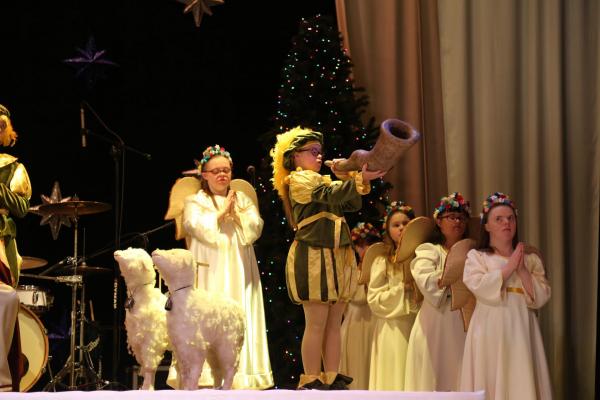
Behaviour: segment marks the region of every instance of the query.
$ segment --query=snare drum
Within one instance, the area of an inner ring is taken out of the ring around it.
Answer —
[[[34,312],[40,314],[50,309],[53,303],[53,297],[44,289],[34,285],[19,285],[17,288],[17,293],[21,303]]]
[[[20,383],[20,392],[27,392],[40,378],[45,369],[47,363],[49,346],[45,328],[37,316],[30,310],[21,303],[18,315],[18,319],[20,332],[21,348],[22,353],[27,359],[27,369]]]

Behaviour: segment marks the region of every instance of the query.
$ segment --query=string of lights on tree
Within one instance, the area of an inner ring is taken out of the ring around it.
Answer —
[[[276,135],[297,126],[309,127],[324,134],[324,159],[347,157],[354,149],[371,149],[378,130],[372,117],[364,124],[362,116],[369,102],[364,90],[356,87],[352,78],[352,62],[344,50],[341,36],[331,17],[318,15],[300,21],[298,34],[292,39],[292,44],[281,72],[281,80],[273,123],[274,128],[262,137],[266,151],[274,145]],[[294,388],[302,371],[302,364],[300,350],[304,327],[304,319],[302,307],[292,304],[288,297],[285,279],[285,264],[289,247],[293,240],[293,232],[289,227],[280,201],[270,181],[272,171],[269,156],[262,160],[257,179],[257,193],[259,197],[261,215],[268,220],[256,248],[264,294],[271,364],[273,369],[276,386],[280,388]],[[351,227],[361,220],[381,227],[382,215],[390,185],[380,180],[372,183],[371,195],[363,197],[363,207],[361,211],[346,216]]]

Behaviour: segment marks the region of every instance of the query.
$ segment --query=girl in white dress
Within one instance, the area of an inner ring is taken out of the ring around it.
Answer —
[[[368,305],[366,296],[367,290],[367,284],[358,287],[344,314],[344,318],[341,328],[341,342],[342,349],[340,365],[340,372],[353,378],[353,382],[349,385],[349,389],[367,390],[368,386],[371,349],[375,320]],[[381,241],[381,235],[378,229],[369,223],[359,222],[351,231],[352,242],[359,259],[359,271],[366,250],[371,244]]]
[[[400,243],[404,228],[414,216],[412,208],[399,201],[395,201],[386,209],[385,232],[384,242],[388,245],[388,250],[386,255],[376,257],[371,267],[371,272],[367,298],[368,303],[376,319],[371,355],[369,382],[369,390],[404,390],[404,385],[406,354],[410,332],[420,303],[420,295],[410,272],[410,266],[408,262],[401,264],[395,262],[395,253]]]
[[[442,275],[447,253],[452,246],[467,235],[467,222],[470,215],[470,204],[458,191],[442,198],[432,214],[436,224],[433,239],[430,243],[424,243],[416,248],[416,256],[411,263],[411,271],[419,289],[425,298],[417,316],[410,337],[407,357],[405,391],[454,391],[458,390],[465,337],[465,333],[460,310],[452,311],[449,287],[441,287],[439,283]]]
[[[241,305],[246,315],[245,341],[241,351],[239,365],[232,387],[236,389],[264,389],[273,386],[273,380],[269,357],[261,283],[253,245],[262,232],[263,222],[256,207],[250,198],[242,192],[237,192],[229,188],[232,171],[232,160],[229,153],[218,145],[206,148],[199,166],[202,175],[201,190],[185,199],[183,224],[189,249],[194,255],[198,265],[198,287],[211,292],[218,292],[229,296]],[[213,380],[206,362],[199,381],[199,386],[212,386]],[[174,368],[170,368],[169,381],[177,377]]]
[[[517,224],[517,210],[512,200],[504,194],[496,192],[484,200],[481,218],[481,234],[477,249],[469,251],[464,269],[463,281],[476,297],[477,303],[471,319],[466,339],[460,389],[464,391],[485,390],[487,400],[499,399],[539,400],[551,399],[551,387],[545,354],[536,312],[549,300],[551,292],[542,261],[537,254],[528,252],[526,246],[518,241]]]

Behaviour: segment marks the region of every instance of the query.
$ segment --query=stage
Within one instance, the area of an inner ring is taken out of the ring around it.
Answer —
[[[292,400],[317,399],[333,400],[352,399],[357,400],[370,399],[384,400],[388,399],[409,400],[427,400],[431,399],[450,400],[485,400],[484,392],[403,392],[355,390],[345,391],[327,391],[307,390],[303,391],[285,390],[269,390],[261,391],[239,390],[224,391],[208,389],[194,391],[167,390],[149,391],[104,391],[84,392],[80,391],[64,392],[3,393],[1,396],[3,400],[77,400],[81,399],[92,400],[116,399],[127,400],[175,399],[180,400],[194,399],[215,400],[249,400],[253,399],[270,400],[278,400],[283,398]]]

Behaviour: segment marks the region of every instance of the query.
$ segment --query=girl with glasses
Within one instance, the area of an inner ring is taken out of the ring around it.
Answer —
[[[470,204],[458,191],[442,198],[434,210],[433,217],[435,224],[433,239],[428,243],[424,243],[418,246],[415,252],[416,256],[411,263],[411,271],[424,300],[410,335],[406,366],[406,391],[454,391],[458,390],[465,335],[462,318],[459,310],[454,311],[450,310],[451,304],[450,289],[439,285],[448,252],[455,243],[467,236],[467,221],[470,215]]]
[[[247,195],[230,189],[233,162],[229,152],[218,145],[207,147],[198,166],[201,177],[201,190],[185,199],[183,215],[183,224],[189,249],[194,255],[198,264],[197,287],[208,291],[226,294],[239,303],[245,311],[246,337],[240,355],[238,370],[234,378],[232,389],[265,389],[274,385],[269,357],[261,283],[253,244],[261,235],[263,223],[256,206]],[[213,378],[206,362],[199,381],[199,386],[213,386]],[[176,377],[175,369],[171,368],[169,379],[171,383]]]
[[[368,171],[366,163],[360,172],[340,173],[332,165],[332,170],[340,180],[333,180],[327,175],[321,175],[323,134],[298,127],[277,136],[276,144],[270,153],[273,159],[273,184],[283,202],[288,220],[295,231],[295,239],[289,250],[286,265],[286,277],[288,293],[292,302],[302,305],[305,316],[305,327],[301,349],[304,372],[300,377],[298,389],[346,389],[352,378],[338,373],[340,361],[340,329],[343,313],[357,286],[356,258],[352,249],[349,229],[343,213],[360,210],[362,203],[361,196],[370,193],[370,181],[383,176],[384,171]]]

